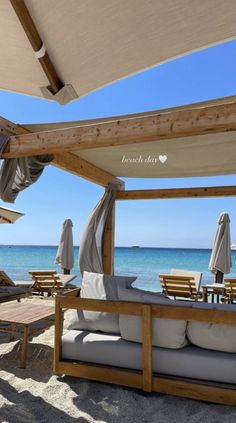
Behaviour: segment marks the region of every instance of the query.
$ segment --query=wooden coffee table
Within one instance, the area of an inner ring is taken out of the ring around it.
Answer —
[[[25,303],[26,304],[18,303],[14,303],[10,302],[8,303],[1,304],[0,311],[0,323],[7,323],[10,325],[5,327],[0,327],[0,331],[10,333],[10,340],[14,339],[16,334],[19,333],[23,335],[23,344],[21,354],[20,367],[25,369],[26,365],[29,338],[43,331],[48,328],[54,324],[55,308],[51,306],[47,306],[35,304]],[[40,322],[41,321],[45,321],[45,325],[41,327],[36,329],[32,327],[34,323]],[[23,326],[23,331],[17,331],[18,326]]]

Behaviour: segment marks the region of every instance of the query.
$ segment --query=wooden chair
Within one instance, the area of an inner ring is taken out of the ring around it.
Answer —
[[[202,293],[199,291],[197,289],[194,276],[164,274],[160,274],[159,277],[162,288],[162,292],[167,295],[173,297],[176,299],[177,297],[182,298],[188,298],[193,300],[197,300],[202,298]]]
[[[58,292],[64,289],[56,270],[35,270],[27,272],[31,275],[34,284],[32,288],[33,293],[37,293],[43,295],[47,292],[48,296],[52,295],[56,292]]]
[[[228,279],[224,279],[225,293],[226,294],[222,297],[221,301],[225,303],[234,303],[234,301],[236,298],[236,278],[226,278]]]

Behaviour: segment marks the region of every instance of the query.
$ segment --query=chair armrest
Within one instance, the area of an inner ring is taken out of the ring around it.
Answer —
[[[63,297],[67,296],[65,297],[80,297],[80,294],[81,288],[73,288],[75,289],[71,288],[73,289],[68,289],[68,290],[63,292],[62,290],[59,295],[62,295]]]

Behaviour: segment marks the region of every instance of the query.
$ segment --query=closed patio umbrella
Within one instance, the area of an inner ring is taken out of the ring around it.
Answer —
[[[14,210],[12,210],[4,207],[0,207],[0,224],[9,223],[13,223],[19,218],[25,214]]]
[[[63,228],[55,260],[58,265],[64,270],[64,274],[69,274],[71,269],[73,268],[74,262],[73,238],[72,229],[73,225],[71,219],[66,219],[63,224]]]
[[[218,227],[216,235],[209,264],[209,268],[216,276],[216,283],[223,283],[223,275],[229,273],[231,269],[232,265],[231,254],[230,229],[230,219],[228,213],[222,213],[219,218],[218,223]]]

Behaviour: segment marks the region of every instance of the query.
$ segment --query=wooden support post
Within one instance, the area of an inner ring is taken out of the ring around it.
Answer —
[[[63,319],[64,317],[62,308],[60,306],[60,298],[61,297],[57,296],[55,302],[55,327],[54,338],[55,342],[54,351],[54,372],[57,373],[58,371],[57,367],[59,362],[61,358],[61,338],[63,334]]]
[[[152,309],[150,305],[143,305],[142,307],[143,329],[143,390],[147,392],[151,392],[152,390]]]
[[[115,203],[110,214],[105,230],[103,242],[103,261],[104,273],[106,274],[110,274],[110,275],[114,274],[114,258],[115,226]]]

